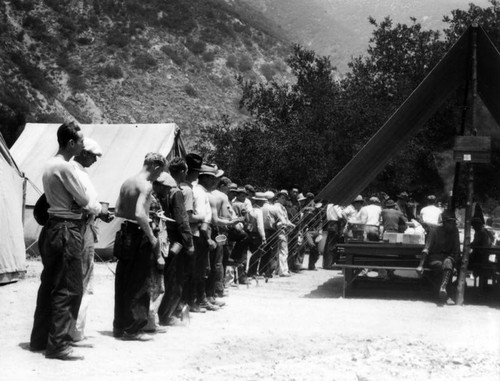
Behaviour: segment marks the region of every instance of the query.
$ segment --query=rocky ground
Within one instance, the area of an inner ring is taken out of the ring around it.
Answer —
[[[156,335],[153,342],[122,342],[112,338],[113,294],[113,264],[96,264],[95,295],[90,307],[87,333],[95,347],[78,349],[85,359],[76,363],[45,359],[42,353],[32,353],[27,349],[41,268],[40,262],[31,261],[26,279],[17,283],[0,287],[0,318],[3,323],[0,352],[1,380],[154,380],[162,378],[168,380],[389,380],[500,380],[500,306],[498,294],[492,291],[484,297],[469,289],[467,305],[439,307],[414,286],[394,286],[371,283],[360,287],[352,299],[342,299],[342,279],[340,271],[307,271],[288,278],[271,279],[268,283],[261,281],[248,286],[230,287],[226,305],[221,311],[192,315],[190,320],[168,328],[167,333]]]

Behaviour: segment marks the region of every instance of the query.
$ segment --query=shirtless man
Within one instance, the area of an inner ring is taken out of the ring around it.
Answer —
[[[124,219],[121,229],[121,237],[115,241],[115,248],[114,253],[118,260],[115,279],[115,307],[113,327],[113,336],[125,340],[131,340],[144,341],[151,340],[151,336],[146,335],[141,332],[148,322],[149,305],[150,301],[149,289],[146,285],[150,272],[152,262],[156,261],[158,268],[163,269],[165,263],[161,254],[159,241],[150,226],[148,213],[152,199],[152,181],[156,180],[165,168],[166,164],[165,158],[157,153],[148,153],[145,158],[143,167],[139,173],[126,180],[122,185],[116,205],[116,216]]]
[[[229,203],[227,195],[216,189],[219,182],[220,178],[224,172],[215,165],[203,165],[199,176],[208,175],[208,197],[212,213],[211,230],[212,228],[212,239],[221,234],[226,234],[229,227],[237,223],[240,220],[231,220],[232,216],[231,212],[232,208],[228,209]],[[210,253],[210,271],[208,275],[208,281],[206,290],[208,302],[218,306],[225,304],[216,300],[215,296],[222,297],[224,290],[224,267],[223,263],[224,255],[224,248],[217,245]]]
[[[209,194],[209,199],[212,210],[213,217],[212,220],[213,224],[217,226],[217,229],[212,230],[218,230],[219,234],[223,234],[233,241],[241,240],[247,238],[247,235],[243,232],[235,229],[235,224],[244,220],[243,218],[238,218],[231,204],[228,196],[231,180],[226,177],[221,177],[216,188],[211,192]],[[227,244],[223,247],[222,266],[222,279],[219,281],[223,284],[224,275],[230,255]],[[223,296],[223,286],[222,291],[217,289],[216,296]]]

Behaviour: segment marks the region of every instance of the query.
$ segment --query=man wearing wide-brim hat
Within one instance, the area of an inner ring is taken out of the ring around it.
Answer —
[[[248,276],[251,277],[258,275],[259,261],[263,255],[262,244],[266,244],[268,238],[265,233],[263,215],[262,210],[262,206],[267,202],[267,198],[264,192],[256,192],[251,198],[253,206],[252,210],[247,211],[248,217],[248,229],[250,232],[250,244],[249,249],[252,253],[249,261]]]
[[[280,220],[279,212],[273,202],[275,197],[275,193],[269,190],[264,192],[264,196],[267,200],[261,208],[263,214],[265,234],[267,238],[267,243],[263,248],[264,253],[259,266],[259,274],[268,277],[272,277],[273,273],[277,270],[278,265],[277,254],[277,247],[278,223]]]
[[[404,217],[409,221],[410,221],[415,218],[414,214],[412,210],[409,206],[408,204],[409,198],[409,194],[404,191],[399,193],[396,197],[397,199],[395,208],[403,213]]]
[[[286,208],[285,206],[289,199],[288,192],[285,190],[281,190],[276,195],[276,199],[275,206],[278,213],[279,220],[277,224],[278,230],[277,254],[278,260],[278,267],[277,272],[280,277],[286,277],[290,276],[288,261],[289,252],[288,247],[288,236],[291,229],[296,226],[289,220]]]
[[[193,216],[200,220],[198,230],[194,232],[195,254],[195,271],[194,275],[195,291],[195,304],[194,310],[200,308],[215,311],[219,309],[217,305],[210,303],[207,298],[207,284],[206,279],[207,275],[207,268],[209,264],[209,251],[217,246],[211,235],[210,226],[212,222],[212,210],[209,199],[209,192],[215,188],[219,178],[224,173],[214,165],[202,164],[199,169],[198,183],[194,185],[193,189],[194,203],[194,211]]]
[[[396,203],[392,199],[386,200],[385,206],[381,213],[381,220],[384,233],[385,232],[396,232],[403,233],[406,229],[406,219],[400,211],[395,209]]]
[[[442,224],[435,229],[431,229],[427,238],[425,246],[422,252],[422,259],[416,271],[421,274],[425,265],[433,270],[440,281],[438,295],[440,304],[448,303],[453,305],[453,301],[449,300],[448,295],[448,286],[453,274],[453,270],[460,259],[461,252],[460,247],[459,232],[457,226],[457,220],[453,211],[445,210],[442,214]]]

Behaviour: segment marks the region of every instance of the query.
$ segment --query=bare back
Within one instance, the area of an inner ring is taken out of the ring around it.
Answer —
[[[122,184],[116,206],[116,216],[119,217],[131,220],[137,220],[137,214],[143,211],[148,211],[152,200],[151,196],[152,190],[152,184],[139,174],[128,179]]]

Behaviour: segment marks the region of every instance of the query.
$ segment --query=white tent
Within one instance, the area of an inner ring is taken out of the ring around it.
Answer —
[[[141,170],[145,155],[149,152],[158,152],[167,157],[184,156],[185,152],[180,135],[180,130],[176,124],[167,124],[80,124],[84,135],[97,141],[103,151],[103,155],[88,170],[91,179],[99,195],[101,201],[110,202],[110,209],[113,210],[122,183],[129,177]],[[56,154],[58,147],[56,133],[60,124],[37,124],[27,123],[23,132],[11,149],[11,153],[26,176],[34,186],[28,185],[26,195],[25,228],[24,234],[26,244],[30,251],[37,251],[36,243],[41,227],[34,221],[32,210],[42,190],[42,177],[43,167],[47,160]],[[119,227],[118,221],[107,224],[99,220],[97,224],[99,229],[99,241],[96,247],[98,254],[103,255],[109,258],[113,246],[115,234]]]
[[[0,284],[9,283],[17,280],[23,277],[26,270],[25,257],[25,245],[23,237],[23,210],[25,182],[24,176],[19,170],[14,161],[1,134],[0,135],[0,244]]]

